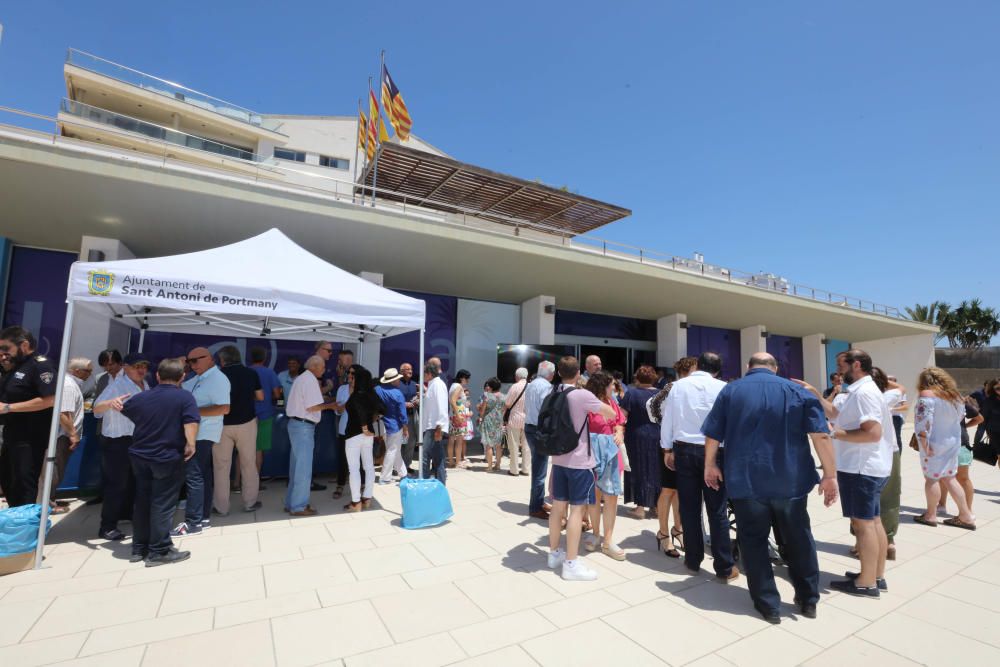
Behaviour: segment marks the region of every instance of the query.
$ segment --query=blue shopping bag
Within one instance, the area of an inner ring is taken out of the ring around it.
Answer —
[[[36,548],[42,506],[38,504],[31,504],[0,510],[0,559],[29,552],[33,552]],[[51,520],[48,520],[46,528],[46,533],[51,527]]]
[[[454,514],[449,495],[446,486],[436,479],[418,479],[407,477],[400,481],[399,485],[403,512],[401,524],[404,529],[413,529],[436,526],[446,521]]]

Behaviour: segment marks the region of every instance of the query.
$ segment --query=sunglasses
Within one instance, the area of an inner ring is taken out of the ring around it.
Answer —
[[[208,358],[207,354],[202,356],[194,357],[190,357],[186,358],[186,363],[191,364],[203,359]]]

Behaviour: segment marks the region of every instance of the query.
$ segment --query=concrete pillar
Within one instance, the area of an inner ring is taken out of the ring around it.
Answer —
[[[826,352],[824,341],[826,337],[822,334],[813,334],[802,338],[803,358],[803,379],[810,384],[822,391],[827,387]]]
[[[126,354],[128,340],[125,329],[119,326],[112,329],[112,318],[102,312],[84,308],[76,308],[73,329],[70,345],[70,357],[83,356],[93,360],[96,368],[96,360],[99,352],[109,347],[114,347]],[[122,243],[116,239],[88,236],[82,236],[79,261],[109,261],[134,259],[135,255]],[[136,337],[137,330],[133,330]]]
[[[657,319],[657,366],[670,367],[678,360],[687,355],[687,329],[683,328],[686,323],[686,314],[677,313]]]
[[[356,359],[360,357],[359,363],[372,372],[373,376],[380,376],[380,360],[381,338],[374,336],[366,336],[364,341],[358,346],[347,346],[355,352]],[[372,272],[362,271],[358,275],[362,278],[381,287],[383,283],[384,274]]]
[[[521,338],[520,342],[524,344],[551,345],[555,344],[555,297],[540,295],[521,303]],[[547,308],[552,312],[546,312]]]
[[[763,325],[754,325],[740,330],[740,360],[741,374],[745,375],[747,362],[752,355],[759,352],[766,352],[766,327]]]
[[[915,405],[917,395],[916,386],[917,378],[921,370],[935,364],[934,333],[928,333],[890,338],[852,342],[852,348],[860,349],[868,353],[872,358],[874,365],[880,368],[888,375],[896,376],[900,384],[907,388],[911,406]]]

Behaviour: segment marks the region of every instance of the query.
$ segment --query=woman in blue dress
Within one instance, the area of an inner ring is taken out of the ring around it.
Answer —
[[[657,375],[653,366],[643,365],[635,371],[634,382],[622,398],[620,406],[627,416],[625,431],[625,444],[631,470],[625,472],[624,485],[624,503],[634,502],[636,507],[632,515],[638,518],[645,518],[646,508],[655,507],[661,490],[662,451],[660,445],[660,428],[650,421],[645,405],[658,391],[655,386]]]

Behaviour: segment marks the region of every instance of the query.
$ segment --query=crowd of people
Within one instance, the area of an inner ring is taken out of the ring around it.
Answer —
[[[104,372],[93,384],[93,414],[100,420],[101,504],[98,537],[114,542],[126,539],[121,522],[132,522],[132,560],[151,566],[185,560],[190,552],[176,550],[172,538],[196,536],[211,527],[212,517],[261,509],[261,470],[282,405],[290,444],[284,511],[295,517],[315,516],[310,494],[326,489],[313,476],[316,447],[334,448],[335,500],[350,493],[343,510],[356,513],[372,506],[375,483],[390,484],[412,475],[417,441],[422,442],[422,473],[447,485],[448,469],[469,467],[468,442],[478,433],[487,471],[502,471],[505,455],[508,475],[530,477],[528,516],[549,522],[549,565],[568,580],[593,580],[599,575],[579,557],[580,548],[623,561],[627,556],[614,537],[620,499],[635,519],[657,518],[656,549],[698,573],[707,555],[703,525],[707,522],[714,575],[724,584],[745,575],[754,605],[768,622],[780,622],[769,544],[772,534],[789,569],[801,613],[815,617],[820,572],[805,499],[817,486],[827,506],[838,499],[856,542],[851,549],[861,566],[830,586],[847,594],[876,598],[886,591],[885,562],[896,557],[894,539],[899,529],[901,430],[908,403],[905,387],[879,369],[864,351],[852,349],[840,354],[826,391],[778,376],[776,359],[764,353],[752,355],[742,380],[721,381],[722,359],[714,352],[681,359],[670,369],[637,367],[629,385],[603,368],[599,356],[540,362],[534,375],[520,367],[506,393],[497,377],[486,379],[478,405],[471,404],[468,370],[447,378],[437,357],[425,360],[420,386],[409,363],[374,376],[344,348],[331,369],[335,346],[320,340],[308,360],[290,359],[281,374],[269,369],[265,349],[250,349],[248,367],[237,347],[194,348],[182,358],[161,360],[155,368],[144,354],[103,350],[96,361]],[[10,506],[39,502],[57,381],[63,383],[52,490],[58,488],[71,453],[81,442],[85,392],[95,368],[90,359],[72,358],[60,379],[52,362],[35,353],[35,337],[20,326],[0,331],[0,413],[3,421],[0,484]],[[957,512],[939,523],[974,531],[971,449],[987,442],[1000,449],[1000,380],[965,398],[945,371],[931,367],[917,377],[913,446],[925,477],[927,508],[914,522],[936,527],[950,497]],[[333,419],[334,442],[321,443],[321,420]],[[730,514],[736,519],[739,560],[734,553]],[[183,505],[184,520],[171,527],[176,509]],[[52,513],[68,511],[65,503],[51,502]],[[971,443],[966,428],[979,426]]]

